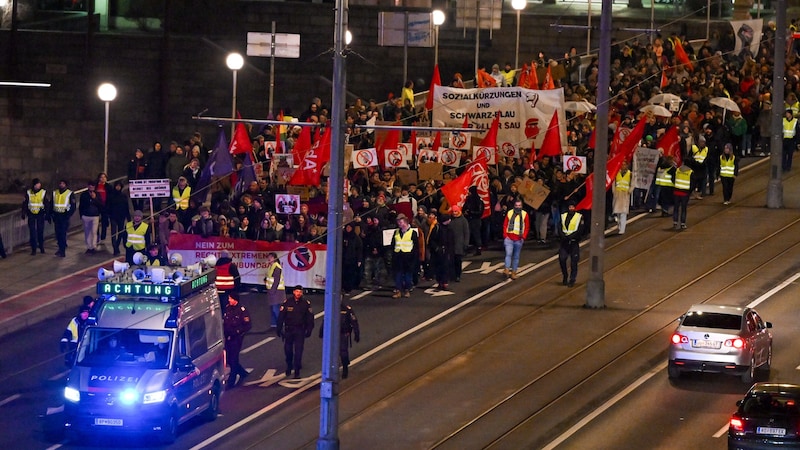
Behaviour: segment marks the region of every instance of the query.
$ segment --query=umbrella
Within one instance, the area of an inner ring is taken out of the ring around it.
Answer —
[[[564,103],[564,110],[576,113],[590,113],[596,111],[596,106],[584,100],[579,101],[569,101]]]
[[[648,100],[648,104],[656,104],[663,105],[675,103],[681,103],[682,99],[678,96],[673,94],[667,93],[661,93],[663,94],[658,94],[654,96]]]
[[[671,117],[672,113],[666,108],[659,105],[651,104],[640,108],[640,111],[647,113],[651,113],[656,116],[667,117]]]
[[[741,112],[739,106],[732,99],[725,97],[716,97],[709,100],[710,104],[723,108],[723,109],[737,112]]]

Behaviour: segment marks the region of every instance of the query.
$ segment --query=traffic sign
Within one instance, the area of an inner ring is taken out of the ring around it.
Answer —
[[[171,197],[170,179],[141,179],[137,180],[129,180],[129,193],[131,198],[143,198],[166,197]]]
[[[246,52],[248,56],[276,57],[285,58],[300,58],[300,34],[274,33],[274,56],[272,52],[272,39],[273,33],[267,33],[247,32],[247,48]]]

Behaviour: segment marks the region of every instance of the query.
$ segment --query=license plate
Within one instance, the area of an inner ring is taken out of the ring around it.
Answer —
[[[104,426],[123,426],[123,420],[121,419],[96,418],[95,418],[94,423],[95,425]]]
[[[695,339],[696,340],[692,340],[692,346],[696,348],[702,348],[717,349],[721,348],[721,341],[715,341]]]
[[[775,435],[779,436],[783,436],[787,433],[785,428],[763,427],[757,427],[756,432],[757,430],[757,434]]]

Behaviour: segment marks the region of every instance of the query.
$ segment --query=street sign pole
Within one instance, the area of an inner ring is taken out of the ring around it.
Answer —
[[[271,29],[271,38],[270,65],[269,95],[268,116],[273,113],[273,94],[274,90],[275,68],[275,44],[276,22],[272,20]],[[278,115],[273,115],[276,117]]]

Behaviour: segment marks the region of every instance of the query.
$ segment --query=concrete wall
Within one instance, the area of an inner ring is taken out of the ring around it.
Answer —
[[[225,57],[230,50],[245,53],[247,31],[268,32],[274,19],[279,33],[301,33],[301,59],[276,59],[274,101],[275,109],[290,109],[298,116],[315,95],[328,104],[331,97],[333,13],[331,4],[253,2],[240,4],[210,24],[191,17],[174,28],[185,32],[166,39],[157,33],[95,33],[90,41],[84,33],[0,32],[0,79],[52,82],[51,89],[0,88],[0,191],[8,192],[39,176],[50,189],[63,176],[79,187],[103,169],[104,104],[97,98],[96,88],[104,80],[116,84],[119,97],[111,104],[109,166],[110,178],[125,174],[127,163],[136,148],[150,149],[154,141],[186,140],[196,129],[202,132],[209,147],[217,140],[217,128],[213,123],[193,121],[191,116],[207,108],[206,116],[230,116],[231,110],[232,75],[225,65]],[[354,95],[383,101],[390,90],[398,95],[403,82],[403,49],[377,46],[377,7],[360,6],[349,8],[349,28],[355,36],[352,51],[347,58],[347,90]],[[585,50],[586,31],[553,29],[550,23],[585,25],[585,17],[550,17],[535,14],[531,7],[522,17],[520,61],[530,60],[540,49],[550,55],[561,55],[572,45]],[[268,111],[269,58],[249,57],[238,76],[238,109],[244,117],[266,118]],[[440,68],[444,84],[458,71],[469,78],[474,64],[474,32],[451,28],[455,18],[450,17],[440,31]],[[488,66],[514,60],[516,14],[504,14],[501,29],[482,33],[480,43],[480,63]],[[408,75],[417,82],[417,91],[427,89],[433,64],[433,49],[408,49]],[[704,23],[689,23],[687,32],[690,39],[705,36]],[[614,28],[645,26],[638,20],[615,19]],[[628,37],[622,32],[614,33],[619,40]]]

